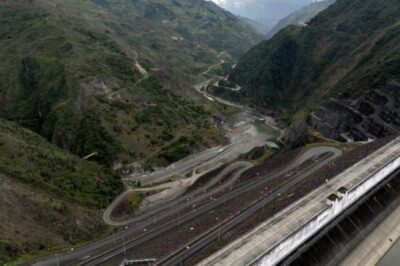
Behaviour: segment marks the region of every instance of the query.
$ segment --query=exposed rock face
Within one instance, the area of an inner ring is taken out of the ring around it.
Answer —
[[[383,88],[374,89],[366,91],[362,96],[355,100],[337,99],[332,99],[316,109],[310,116],[308,120],[309,125],[323,134],[327,137],[341,141],[365,141],[369,139],[376,139],[400,133],[400,79],[396,79],[386,84]]]

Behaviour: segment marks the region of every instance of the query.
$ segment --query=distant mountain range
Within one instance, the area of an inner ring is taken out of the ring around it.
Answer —
[[[267,32],[267,39],[272,37],[281,30],[290,25],[304,24],[309,21],[319,13],[324,10],[337,0],[325,0],[323,1],[315,2],[308,5],[292,13],[288,16],[279,21],[274,27]]]
[[[247,23],[251,26],[260,34],[264,35],[268,39],[272,38],[273,36],[281,30],[290,25],[304,25],[319,13],[324,10],[337,0],[323,0],[325,1],[314,2],[308,5],[297,10],[280,20],[263,18],[265,19],[252,19],[245,17],[241,17],[243,21]]]
[[[264,35],[272,29],[276,22],[271,20],[272,21],[263,20],[265,21],[256,20],[244,17],[240,17],[242,20],[254,28],[259,34],[264,36]]]
[[[250,18],[254,20],[261,21],[268,20],[273,20],[277,21],[287,16],[297,10],[316,1],[310,0],[284,0],[280,1],[274,0],[212,0],[228,10],[232,12],[241,16]]]

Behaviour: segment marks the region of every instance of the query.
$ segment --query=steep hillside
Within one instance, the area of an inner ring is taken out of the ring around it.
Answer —
[[[219,62],[221,57],[230,62],[256,43],[259,37],[249,26],[212,3],[199,0],[184,1],[180,0],[157,1],[99,0],[88,1],[72,0],[6,0],[0,2],[0,101],[0,113],[2,117],[15,121],[39,133],[50,141],[81,156],[96,153],[92,158],[106,165],[110,165],[115,161],[138,161],[161,164],[165,163],[160,153],[163,148],[167,149],[182,136],[191,137],[195,131],[202,137],[190,142],[195,149],[221,141],[222,136],[210,121],[210,114],[191,99],[191,85],[199,79],[199,75],[211,65]]]
[[[332,97],[351,100],[363,96],[371,90],[379,89],[388,82],[395,79],[400,73],[400,16],[400,2],[392,0],[339,0],[311,21],[307,27],[288,27],[270,40],[262,43],[254,48],[243,57],[230,76],[231,81],[237,82],[244,88],[237,94],[233,96],[239,99],[243,99],[259,107],[279,110],[289,120],[300,120],[305,118],[316,106]]]
[[[118,176],[94,163],[88,162],[69,154],[50,144],[40,136],[9,122],[0,119],[0,204],[1,208],[0,221],[0,264],[14,257],[19,257],[28,253],[41,252],[50,248],[55,248],[95,238],[105,230],[100,217],[100,209],[107,205],[123,188]]]
[[[294,12],[288,16],[279,21],[273,28],[269,30],[267,34],[267,38],[271,38],[277,33],[286,27],[290,25],[294,25],[305,24],[308,22],[318,14],[333,4],[337,0],[325,0],[318,2],[314,2]]]

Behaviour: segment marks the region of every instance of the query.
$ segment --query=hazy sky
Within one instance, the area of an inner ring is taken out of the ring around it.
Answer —
[[[233,13],[255,19],[259,18],[266,19],[279,19],[284,17],[303,6],[304,6],[314,1],[312,0],[211,0]]]

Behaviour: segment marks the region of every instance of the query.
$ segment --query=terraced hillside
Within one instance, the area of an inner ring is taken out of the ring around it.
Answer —
[[[331,138],[342,141],[363,141],[381,138],[392,135],[398,135],[400,132],[400,80],[396,79],[389,82],[382,87],[368,90],[356,99],[351,100],[341,99],[332,99],[317,107],[308,118],[309,125]]]
[[[80,156],[96,153],[92,158],[105,165],[111,165],[116,161],[129,162],[135,160],[146,162],[149,166],[167,163],[161,151],[175,149],[179,138],[191,138],[196,131],[199,137],[188,141],[187,146],[193,150],[219,142],[223,136],[211,123],[210,112],[205,110],[201,104],[194,101],[191,86],[210,65],[220,62],[221,58],[231,62],[258,41],[259,37],[248,25],[210,2],[196,0],[186,1],[179,0],[157,1],[99,0],[88,1],[67,0],[5,0],[0,3],[0,106],[0,115],[4,118],[14,121],[39,133],[51,142]]]

